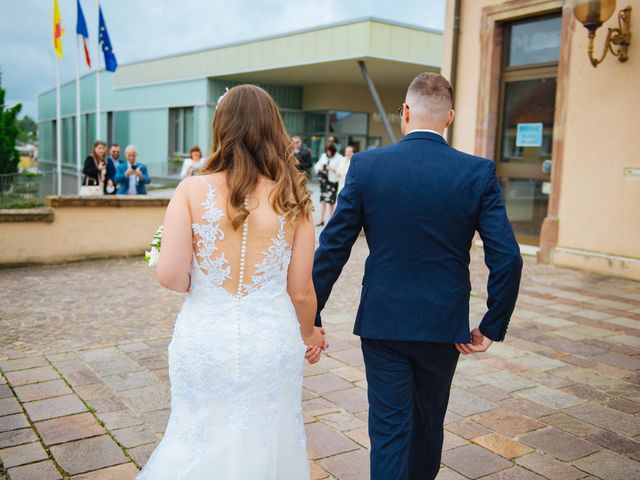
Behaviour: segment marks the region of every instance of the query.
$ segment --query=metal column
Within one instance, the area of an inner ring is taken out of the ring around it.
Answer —
[[[391,143],[395,143],[396,140],[394,135],[386,113],[383,106],[374,84],[365,64],[364,61],[357,61],[365,81],[368,87],[377,109],[381,117],[386,131]]]

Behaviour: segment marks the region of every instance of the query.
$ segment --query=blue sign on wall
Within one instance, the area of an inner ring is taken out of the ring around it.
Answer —
[[[522,123],[517,125],[516,147],[538,147],[542,146],[543,132],[543,123]]]

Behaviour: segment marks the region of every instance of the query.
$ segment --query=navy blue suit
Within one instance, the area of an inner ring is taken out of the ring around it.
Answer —
[[[106,186],[109,180],[113,181],[114,187],[117,187],[115,180],[116,172],[116,166],[114,160],[111,156],[107,156],[107,161],[105,177],[105,194],[106,192]],[[124,161],[120,158],[119,162],[120,164]],[[113,194],[115,195],[116,191],[114,190]]]
[[[317,326],[322,324],[320,314],[360,232],[364,228],[369,250],[354,333],[361,336],[367,374],[370,407],[371,473],[373,480],[422,479],[435,478],[439,468],[443,434],[442,425],[458,355],[453,343],[469,343],[470,250],[475,232],[479,232],[484,244],[485,262],[489,269],[487,312],[479,326],[483,334],[494,341],[503,340],[518,294],[522,262],[518,246],[506,214],[493,162],[460,152],[450,147],[439,134],[427,132],[412,132],[395,145],[356,154],[352,159],[344,187],[339,196],[337,209],[322,233],[315,257],[313,279],[318,300]]]

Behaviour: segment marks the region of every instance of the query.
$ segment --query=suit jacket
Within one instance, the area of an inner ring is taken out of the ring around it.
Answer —
[[[311,154],[307,148],[301,148],[295,155],[300,163],[296,167],[301,171],[307,172],[312,166],[312,161]]]
[[[128,161],[120,162],[115,178],[115,182],[118,186],[117,194],[121,195],[124,194],[128,194],[129,188],[129,179],[126,175],[126,171],[129,169],[130,165]],[[147,194],[145,185],[150,183],[151,180],[145,165],[141,163],[136,163],[137,168],[143,173],[136,187],[137,194]]]
[[[108,155],[107,159],[106,172],[105,176],[105,180],[110,180],[108,179],[114,180],[116,175],[116,166],[114,161],[112,157]],[[120,157],[119,162],[120,166],[123,162],[127,161]]]
[[[115,178],[116,174],[116,168],[115,163],[112,157],[108,155],[106,163],[105,184],[105,194],[106,192],[106,187],[109,180],[111,180],[114,184],[116,186]],[[123,159],[119,159],[119,164],[123,163]],[[113,194],[117,193],[115,190]]]
[[[321,325],[320,314],[362,228],[365,233],[370,252],[366,261],[361,296],[354,333],[364,338],[384,340],[406,340],[440,342],[469,342],[470,250],[475,232],[479,232],[484,244],[485,262],[489,269],[487,312],[480,325],[481,332],[491,340],[503,340],[517,298],[522,265],[519,248],[507,217],[493,162],[454,150],[439,134],[415,131],[396,144],[383,148],[362,152],[353,156],[336,211],[320,236],[320,244],[316,252],[313,276],[318,302],[316,325]]]

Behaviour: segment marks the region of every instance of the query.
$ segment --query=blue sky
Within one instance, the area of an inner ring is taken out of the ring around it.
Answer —
[[[210,0],[102,0],[101,4],[114,49],[120,64],[238,41],[369,16],[442,30],[444,22],[445,0],[354,0],[350,1],[326,0],[315,1],[301,0],[238,0],[232,1]],[[7,91],[7,103],[11,105],[19,102],[23,104],[23,114],[37,117],[37,95],[55,86],[55,67],[52,46],[52,0],[2,0],[2,12],[0,16],[0,68],[2,72],[2,85]],[[76,39],[75,33],[76,11],[76,0],[59,0],[64,29],[63,46],[66,55],[61,64],[61,78],[64,82],[75,78]],[[97,0],[81,0],[92,40],[96,39],[97,23]],[[81,72],[86,74],[87,68],[83,65]],[[91,61],[95,61],[95,49]]]

